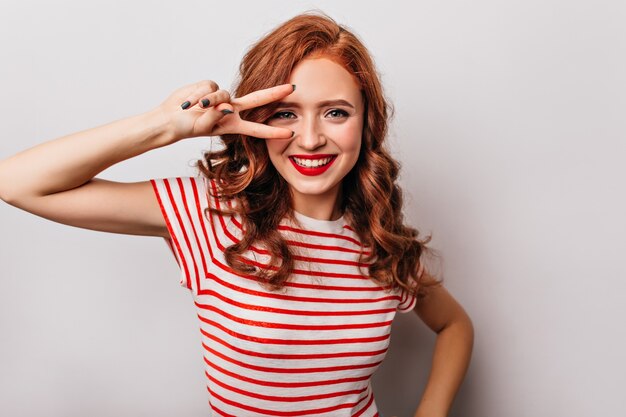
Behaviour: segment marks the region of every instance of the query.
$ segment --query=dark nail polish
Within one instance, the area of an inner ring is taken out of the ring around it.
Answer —
[[[184,101],[186,102],[182,103],[181,108],[184,110],[190,107],[191,103],[188,101]]]
[[[224,109],[223,111],[222,109],[222,113],[225,115],[227,115],[232,113],[234,112],[228,109]]]
[[[205,98],[201,100],[201,106],[204,107],[208,107],[210,103],[211,102],[207,99]]]
[[[295,91],[296,87],[296,86],[297,85],[293,84],[292,83],[293,91]]]
[[[295,136],[295,131],[292,131],[291,139],[292,138]]]

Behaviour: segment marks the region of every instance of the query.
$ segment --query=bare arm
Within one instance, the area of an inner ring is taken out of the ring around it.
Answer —
[[[414,417],[444,417],[448,415],[455,396],[461,384],[469,365],[474,339],[474,330],[471,320],[460,304],[455,300],[443,286],[438,286],[430,291],[428,296],[416,305],[415,312],[437,335],[431,370],[425,390]]]
[[[238,116],[238,110],[263,104],[284,97],[293,91],[291,85],[283,85],[252,93],[244,97],[231,100],[230,95],[211,81],[203,81],[177,90],[154,110],[39,144],[0,162],[0,198],[13,206],[60,223],[96,230],[120,233],[168,237],[168,232],[150,182],[123,183],[94,178],[98,173],[115,164],[143,153],[191,137],[219,135],[225,133],[240,133],[269,138],[287,138],[292,132],[288,130],[244,121]],[[200,105],[202,97],[211,101],[205,108]],[[191,103],[185,109],[180,106],[185,100]],[[235,112],[228,115],[223,114],[224,108]]]

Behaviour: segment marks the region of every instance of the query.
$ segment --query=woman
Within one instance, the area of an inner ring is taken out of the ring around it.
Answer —
[[[427,241],[417,241],[417,231],[403,224],[401,191],[395,183],[399,167],[383,146],[387,131],[388,110],[374,65],[365,47],[352,33],[326,16],[310,13],[294,17],[264,37],[248,51],[240,66],[240,80],[233,97],[211,80],[181,87],[153,111],[38,145],[0,162],[0,197],[11,205],[58,222],[97,231],[165,237],[181,268],[181,284],[192,292],[201,324],[210,410],[216,416],[283,415],[378,416],[370,379],[386,354],[394,313],[413,311],[438,334],[431,374],[415,416],[446,416],[469,363],[473,339],[472,323],[460,304],[425,270],[423,259]],[[94,178],[99,172],[121,161],[180,140],[200,136],[221,136],[225,148],[205,154],[204,161],[198,161],[199,177],[156,179],[135,183],[120,183]]]

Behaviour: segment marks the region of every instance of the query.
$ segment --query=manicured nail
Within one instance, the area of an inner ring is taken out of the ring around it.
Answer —
[[[221,111],[224,115],[227,115],[232,113],[234,112],[228,109],[225,109]]]
[[[291,139],[292,138],[295,136],[295,131],[292,131]]]
[[[208,107],[210,103],[211,102],[207,99],[205,98],[201,100],[201,106],[204,107]]]
[[[186,102],[182,103],[181,108],[184,110],[190,107],[191,103],[188,101],[184,101]]]
[[[292,83],[293,91],[295,91],[296,87],[296,86],[297,85],[293,84]]]

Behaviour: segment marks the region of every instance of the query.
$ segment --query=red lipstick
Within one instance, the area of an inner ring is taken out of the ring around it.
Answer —
[[[310,176],[314,176],[319,175],[323,173],[333,164],[335,159],[337,155],[329,154],[318,154],[314,155],[293,155],[289,156],[289,159],[298,172],[304,175]],[[294,158],[297,158],[301,160],[318,160],[328,158],[332,158],[329,162],[322,166],[313,167],[309,167],[303,166],[297,163]]]

